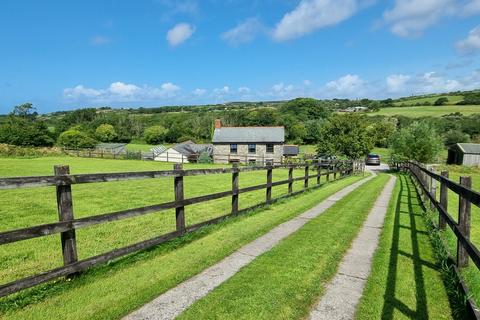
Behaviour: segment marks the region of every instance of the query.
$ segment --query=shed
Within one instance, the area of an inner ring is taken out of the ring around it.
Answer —
[[[448,153],[447,164],[453,164],[469,166],[480,166],[480,144],[470,143],[458,143],[453,146],[449,148]]]
[[[290,157],[297,156],[299,153],[299,146],[297,145],[284,145],[283,150],[283,155],[286,157]]]
[[[208,144],[196,144],[191,141],[187,141],[168,148],[155,155],[154,161],[160,161],[178,163],[185,163],[196,162],[198,159],[198,157],[201,153],[206,152],[210,155],[212,154],[212,145]],[[161,149],[156,150],[160,151]]]

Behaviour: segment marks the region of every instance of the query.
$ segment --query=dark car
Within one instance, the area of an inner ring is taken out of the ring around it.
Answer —
[[[366,156],[365,163],[367,165],[380,165],[381,163],[380,156],[377,154],[375,154],[371,153]]]

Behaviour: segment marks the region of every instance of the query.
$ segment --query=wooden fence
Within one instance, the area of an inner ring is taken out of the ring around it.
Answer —
[[[325,175],[327,182],[364,169],[363,163],[348,161],[337,161],[326,163],[267,166],[263,167],[242,167],[234,166],[230,168],[196,169],[184,170],[181,164],[174,164],[174,170],[137,172],[82,174],[70,174],[68,166],[54,166],[55,175],[51,176],[0,178],[0,189],[10,189],[51,186],[56,186],[57,203],[59,218],[59,222],[0,232],[0,245],[56,234],[60,232],[64,265],[55,269],[8,283],[0,285],[0,297],[64,276],[69,277],[88,268],[131,253],[151,247],[193,231],[205,225],[218,222],[230,216],[234,216],[260,206],[274,202],[281,198],[272,199],[272,187],[288,184],[288,193],[284,197],[298,194],[308,189],[310,179],[316,178],[316,187],[320,186],[320,177]],[[78,184],[154,178],[174,177],[174,201],[165,203],[76,219],[73,212],[72,193],[72,184]],[[175,208],[176,216],[176,231],[164,234],[154,238],[82,260],[78,260],[76,238],[76,229],[148,214]],[[227,191],[184,199],[184,177],[228,173],[232,175],[232,189]],[[186,226],[185,219],[185,206],[227,197],[231,197],[231,213],[190,226]],[[266,189],[265,201],[250,208],[239,210],[239,195],[261,189]],[[250,172],[252,171],[266,171],[266,183],[239,189],[239,176],[241,172]],[[288,169],[288,180],[272,182],[272,170],[281,168]],[[303,189],[293,193],[293,185],[294,181],[303,181]],[[294,178],[292,173],[295,168],[304,170],[304,176]],[[312,175],[310,170],[315,170]]]
[[[480,269],[480,252],[470,239],[471,213],[471,204],[480,207],[480,193],[471,189],[471,177],[460,177],[459,183],[450,180],[448,171],[443,171],[439,175],[424,165],[416,162],[409,162],[401,164],[396,164],[397,168],[402,169],[406,169],[411,173],[419,188],[423,198],[429,202],[432,210],[437,210],[439,214],[439,219],[436,227],[445,231],[447,224],[457,239],[456,259],[449,258],[454,264],[457,275],[460,268],[467,267],[471,258],[477,269]],[[458,221],[455,221],[448,211],[448,189],[459,196]],[[472,300],[468,298],[468,305],[471,315],[477,319],[480,319],[480,311]],[[459,277],[462,288],[468,297],[468,288],[464,282]],[[437,199],[437,181],[440,185],[440,190],[438,200]]]

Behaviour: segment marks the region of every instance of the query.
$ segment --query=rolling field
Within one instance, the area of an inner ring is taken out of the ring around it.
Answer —
[[[401,107],[383,108],[376,112],[373,112],[366,114],[372,116],[378,115],[387,116],[391,116],[400,115],[413,118],[428,117],[440,117],[447,114],[458,112],[462,113],[464,115],[469,115],[477,113],[480,113],[480,106],[476,105],[468,105],[450,106],[425,106],[405,107]]]
[[[463,100],[465,96],[459,95],[436,95],[434,96],[424,97],[401,100],[394,102],[394,105],[398,106],[405,105],[410,105],[410,106],[418,104],[423,104],[428,103],[433,105],[438,98],[444,97],[448,99],[448,101],[445,105],[453,105]]]
[[[186,279],[282,222],[304,211],[360,177],[350,177],[288,200],[272,205],[268,210],[258,210],[252,214],[230,219],[222,223],[142,253],[135,254],[108,265],[88,270],[85,275],[70,282],[59,280],[54,284],[42,285],[0,300],[0,318],[11,319],[65,318],[72,319],[116,319],[178,283]],[[173,181],[169,177],[134,181],[73,185],[74,216],[81,217],[168,201],[173,199],[172,189]],[[84,258],[171,231],[175,228],[174,211],[163,212],[77,230],[77,239],[79,258]],[[11,280],[62,265],[59,236],[57,235],[0,246],[0,284]],[[37,188],[1,191],[0,200],[1,231],[55,221],[57,217],[54,187]],[[170,169],[172,165],[151,162],[71,158],[40,158],[36,159],[0,159],[0,176],[37,175],[50,173],[54,164],[70,164],[72,173],[130,171]],[[231,188],[231,174],[185,178],[186,197],[227,190]],[[231,198],[227,198],[186,207],[187,225],[203,221],[229,212]],[[240,173],[240,187],[264,183],[266,173]],[[266,191],[255,192],[240,195],[240,209],[263,201]],[[274,180],[286,179],[287,170],[274,171]],[[273,187],[273,197],[286,193],[286,187]],[[298,190],[303,186],[300,181],[294,185],[294,190]],[[303,170],[295,170],[294,176],[303,176]]]

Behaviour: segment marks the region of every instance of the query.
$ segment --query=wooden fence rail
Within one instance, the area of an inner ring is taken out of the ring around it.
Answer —
[[[397,168],[406,169],[411,173],[420,189],[421,195],[426,201],[430,202],[431,208],[437,210],[439,214],[439,218],[437,228],[444,230],[448,224],[457,239],[455,266],[456,270],[467,267],[471,258],[477,269],[480,269],[480,252],[470,239],[471,213],[471,204],[480,207],[480,193],[471,189],[471,177],[460,177],[459,184],[449,179],[449,172],[443,171],[440,175],[429,169],[423,164],[411,161],[399,165]],[[459,196],[458,219],[456,222],[448,211],[448,189]],[[480,319],[480,311],[472,300],[468,299],[468,304],[471,315],[477,319]],[[440,182],[440,194],[437,201],[437,194],[436,182]],[[468,294],[468,289],[462,280],[461,283],[464,291]]]
[[[55,175],[49,176],[0,178],[0,189],[10,189],[52,186],[56,187],[59,222],[40,225],[19,229],[0,232],[0,245],[56,234],[60,233],[64,266],[8,283],[0,285],[0,297],[8,295],[63,276],[69,277],[88,268],[131,253],[151,247],[193,231],[205,225],[218,222],[230,216],[234,216],[260,206],[272,203],[283,197],[295,195],[305,191],[309,188],[309,179],[316,179],[317,184],[313,188],[320,186],[320,177],[325,175],[328,182],[332,173],[336,179],[338,173],[341,177],[363,170],[363,165],[357,162],[347,161],[335,161],[323,162],[319,161],[311,164],[280,165],[260,167],[240,167],[236,164],[231,168],[195,169],[184,170],[181,164],[175,164],[173,170],[157,171],[89,174],[70,175],[68,166],[55,166]],[[71,185],[76,184],[144,179],[163,177],[174,177],[174,201],[149,206],[75,219],[73,210]],[[175,208],[176,222],[176,231],[92,257],[78,261],[76,238],[75,233],[77,229],[113,221],[139,216]],[[232,186],[231,190],[189,198],[185,198],[184,189],[184,177],[232,173]],[[186,226],[185,217],[185,207],[190,205],[231,196],[231,213],[190,226]],[[265,201],[250,208],[238,210],[240,194],[262,189],[266,190]],[[240,172],[266,171],[266,183],[239,189],[239,182]],[[288,184],[288,191],[287,195],[272,200],[272,187]],[[272,182],[272,176],[273,170],[282,168],[288,169],[288,179]],[[303,189],[293,192],[293,185],[294,181],[303,181]],[[294,178],[292,173],[295,168],[304,168],[304,175]],[[310,174],[310,168],[316,169],[315,174]]]

